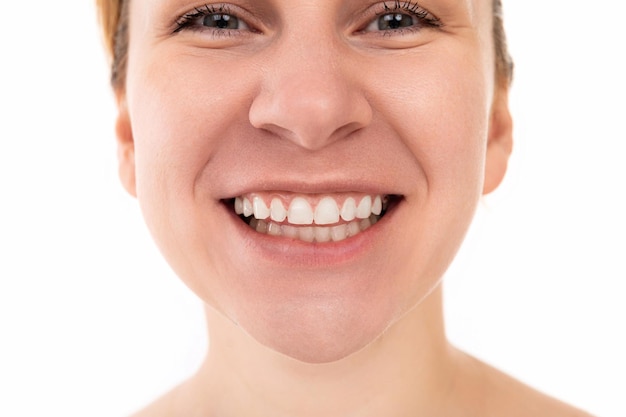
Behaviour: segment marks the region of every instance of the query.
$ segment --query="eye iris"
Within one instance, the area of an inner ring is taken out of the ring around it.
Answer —
[[[204,17],[203,22],[203,26],[210,27],[220,29],[239,29],[239,22],[237,18],[231,15],[225,14],[212,14]]]
[[[381,30],[397,29],[405,27],[411,27],[414,23],[412,17],[408,15],[399,13],[393,14],[386,14],[379,17],[378,22],[378,29]]]

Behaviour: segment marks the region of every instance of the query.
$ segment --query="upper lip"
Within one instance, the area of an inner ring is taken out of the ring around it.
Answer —
[[[377,183],[377,181],[361,181],[351,180],[316,182],[304,179],[298,181],[291,178],[288,180],[282,179],[274,180],[270,179],[247,181],[242,181],[236,185],[232,185],[228,192],[221,195],[217,198],[224,200],[230,199],[250,193],[259,192],[280,192],[296,194],[323,195],[328,194],[354,193],[374,195],[401,195],[398,189]]]
[[[399,170],[394,167],[390,169],[380,166],[369,167],[339,166],[328,168],[313,169],[309,166],[305,166],[300,169],[280,169],[281,165],[277,165],[278,169],[268,168],[265,164],[259,165],[258,161],[253,161],[249,165],[241,164],[239,160],[236,167],[226,171],[207,173],[206,183],[214,190],[212,194],[216,199],[225,200],[251,193],[260,192],[270,192],[318,195],[344,193],[358,193],[374,195],[406,195],[408,191],[405,178]],[[383,171],[387,175],[380,175]]]
[[[348,140],[335,142],[332,146],[313,152],[305,151],[275,138],[259,138],[251,137],[245,142],[239,135],[228,141],[207,159],[205,168],[200,175],[196,184],[201,194],[210,189],[211,197],[218,200],[226,200],[249,193],[260,192],[279,192],[307,194],[360,193],[374,195],[411,195],[415,190],[417,171],[411,169],[413,163],[412,158],[408,161],[405,154],[398,154],[395,148],[404,149],[395,142],[388,144],[379,137],[366,136],[357,141]]]

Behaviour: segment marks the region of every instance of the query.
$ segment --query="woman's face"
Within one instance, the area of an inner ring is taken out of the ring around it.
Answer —
[[[505,99],[494,102],[494,66],[489,0],[424,0],[419,2],[363,0],[241,0],[210,4],[186,0],[132,0],[130,12],[130,45],[126,91],[120,95],[119,137],[122,181],[138,198],[149,227],[159,247],[180,277],[206,302],[265,345],[302,361],[317,362],[333,361],[365,347],[427,295],[437,285],[461,243],[482,192],[496,187],[504,172],[511,133]]]

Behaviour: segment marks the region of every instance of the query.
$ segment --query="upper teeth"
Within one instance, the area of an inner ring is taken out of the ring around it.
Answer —
[[[327,225],[339,223],[341,219],[346,222],[350,222],[356,218],[361,219],[368,219],[372,214],[380,215],[383,208],[383,198],[380,194],[373,197],[368,195],[360,197],[360,201],[352,197],[346,198],[341,205],[333,196],[325,196],[320,199],[312,206],[308,199],[302,196],[298,196],[292,199],[286,209],[282,198],[273,197],[268,205],[262,197],[258,195],[252,196],[243,196],[235,198],[234,208],[236,213],[248,217],[252,215],[257,219],[262,220],[270,219],[275,222],[280,223],[286,220],[289,224],[298,225]]]

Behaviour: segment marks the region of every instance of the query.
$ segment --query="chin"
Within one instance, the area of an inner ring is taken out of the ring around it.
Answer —
[[[363,349],[375,341],[414,304],[400,292],[375,291],[365,294],[361,291],[352,291],[346,286],[339,292],[317,291],[313,294],[303,294],[277,298],[271,295],[256,294],[255,301],[244,301],[235,305],[233,309],[223,314],[261,345],[297,361],[312,364],[321,364],[339,361]],[[328,280],[340,280],[342,277],[334,276]],[[242,300],[248,297],[238,297]]]
[[[246,331],[258,342],[271,350],[297,361],[310,364],[320,364],[336,362],[362,350],[380,337],[388,326],[389,322],[372,324],[352,322],[348,327],[339,320],[335,320],[327,326],[317,322],[312,323],[301,320],[297,323],[292,323],[281,327],[269,328],[265,326],[261,328],[252,328]]]

